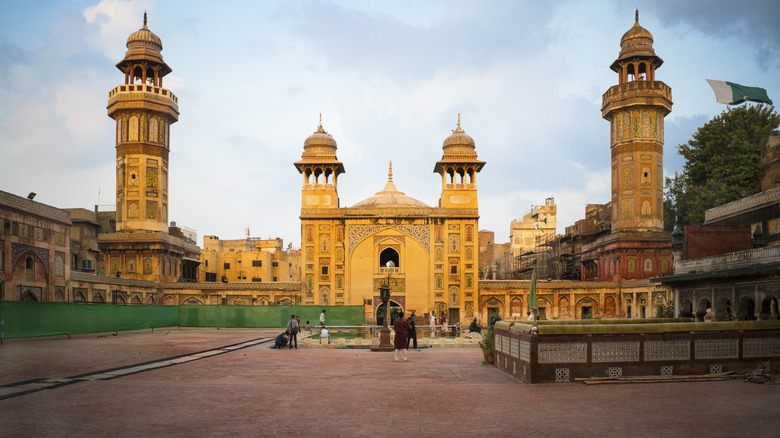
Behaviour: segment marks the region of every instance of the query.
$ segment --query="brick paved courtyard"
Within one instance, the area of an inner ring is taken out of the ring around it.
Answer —
[[[21,437],[73,436],[246,436],[385,437],[528,436],[532,437],[681,436],[777,436],[780,425],[780,386],[749,384],[739,380],[716,382],[611,385],[590,386],[576,383],[528,385],[519,383],[482,362],[479,348],[435,348],[409,352],[410,362],[392,362],[392,353],[376,353],[363,349],[306,349],[277,351],[269,348],[278,330],[173,329],[41,339],[5,340],[0,349],[0,420],[0,436]]]

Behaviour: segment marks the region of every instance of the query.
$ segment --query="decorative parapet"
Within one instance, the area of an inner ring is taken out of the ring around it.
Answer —
[[[464,209],[439,208],[351,208],[347,207],[345,208],[333,209],[301,208],[301,218],[333,218],[356,217],[447,217],[461,217],[478,218],[478,209],[462,208]]]
[[[710,209],[705,212],[705,218],[704,225],[709,225],[715,222],[719,221],[767,206],[776,205],[780,204],[780,187],[762,192]]]
[[[178,237],[173,236],[169,234],[160,232],[117,232],[113,233],[99,233],[98,240],[102,243],[113,242],[113,243],[136,242],[162,242],[177,246],[192,252],[200,253],[200,249],[197,245],[191,244]]]
[[[696,259],[688,260],[675,260],[674,267],[674,275],[738,269],[762,265],[777,264],[780,259],[780,246],[767,247]]]
[[[589,289],[612,288],[617,288],[621,286],[626,286],[626,282],[581,281],[559,280],[545,281],[547,280],[539,280],[536,284],[537,290],[542,289]],[[480,291],[501,290],[499,291],[510,290],[526,290],[530,288],[530,280],[479,280],[478,287]]]
[[[254,282],[232,283],[210,282],[200,282],[170,283],[166,282],[164,283],[159,283],[159,287],[164,290],[204,290],[217,291],[224,290],[235,291],[239,290],[252,291],[259,291],[300,292],[302,288],[302,282]]]
[[[142,288],[157,289],[160,285],[160,283],[151,281],[132,279],[120,277],[100,275],[91,274],[70,270],[70,281],[91,283],[105,285],[129,286],[144,287]]]
[[[68,211],[60,209],[24,198],[4,191],[0,191],[0,205],[11,207],[30,213],[42,216],[55,221],[71,225],[71,217]]]

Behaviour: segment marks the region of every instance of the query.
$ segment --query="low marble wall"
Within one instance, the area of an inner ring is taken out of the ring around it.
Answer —
[[[577,378],[617,376],[662,375],[689,375],[725,372],[747,373],[758,368],[780,369],[780,321],[754,321],[719,323],[652,322],[648,321],[645,330],[641,330],[642,324],[627,324],[622,332],[619,324],[610,324],[608,331],[597,324],[582,325],[572,324],[546,324],[539,326],[539,333],[529,334],[531,326],[525,323],[498,322],[495,329],[495,367],[525,383],[570,382]]]

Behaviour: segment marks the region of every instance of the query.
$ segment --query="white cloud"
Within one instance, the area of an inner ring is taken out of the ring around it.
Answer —
[[[107,56],[113,59],[125,45],[128,36],[143,25],[142,17],[144,12],[154,9],[155,0],[134,0],[130,1],[114,0],[102,0],[96,5],[88,7],[84,10],[83,15],[87,22],[96,26],[96,31],[88,36],[87,41]]]

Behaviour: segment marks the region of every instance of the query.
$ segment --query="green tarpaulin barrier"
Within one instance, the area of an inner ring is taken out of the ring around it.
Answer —
[[[301,306],[203,306],[191,305],[177,306],[90,304],[35,302],[0,301],[0,338],[11,338],[45,336],[136,330],[163,327],[209,327],[242,328],[285,327],[292,313],[299,316],[303,325],[308,319],[313,327],[319,325],[319,316],[322,310],[326,309],[326,322],[327,326],[360,325],[364,324],[364,315],[362,306],[327,306],[323,307]]]

